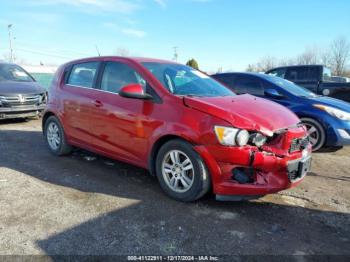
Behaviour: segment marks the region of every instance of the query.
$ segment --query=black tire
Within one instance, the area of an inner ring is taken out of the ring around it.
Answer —
[[[323,147],[319,150],[317,151],[320,153],[333,153],[338,151],[344,148],[342,147],[344,146],[328,146],[326,147],[327,146]]]
[[[319,151],[324,145],[326,141],[326,133],[324,129],[320,123],[316,120],[311,118],[301,118],[301,122],[308,128],[308,132],[312,126],[318,133],[317,141],[313,146],[312,150],[315,151]],[[311,134],[310,135],[310,139],[312,139]]]
[[[210,186],[210,175],[206,167],[204,162],[197,152],[193,148],[191,144],[185,141],[178,139],[177,139],[166,142],[160,149],[156,157],[156,174],[161,187],[167,195],[174,199],[185,202],[189,202],[194,201],[200,198],[206,194],[209,190]],[[188,191],[181,193],[172,190],[165,180],[162,169],[163,162],[167,154],[173,150],[181,151],[186,154],[192,163],[193,169],[193,182]]]
[[[50,116],[46,121],[44,125],[44,135],[46,143],[48,147],[51,152],[52,153],[57,156],[61,156],[70,154],[72,150],[72,147],[68,144],[66,140],[64,131],[62,126],[59,120],[54,116]],[[51,123],[53,123],[58,127],[58,131],[60,139],[60,142],[57,148],[54,148],[50,145],[48,137],[48,128]]]

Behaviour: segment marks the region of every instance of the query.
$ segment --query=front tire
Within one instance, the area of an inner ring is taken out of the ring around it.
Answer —
[[[44,134],[45,140],[50,150],[54,155],[61,156],[71,153],[72,149],[72,147],[67,143],[63,128],[59,120],[54,116],[50,116],[46,121],[44,127]]]
[[[156,174],[160,185],[167,195],[179,201],[188,202],[194,201],[200,198],[208,192],[210,185],[210,178],[209,173],[203,161],[197,152],[193,149],[192,145],[187,142],[178,139],[176,140],[172,140],[164,144],[159,151],[156,158]]]
[[[326,134],[324,129],[321,124],[317,121],[311,118],[301,118],[301,122],[306,126],[311,144],[312,144],[312,149],[313,151],[317,151],[321,149],[324,145],[326,140]]]

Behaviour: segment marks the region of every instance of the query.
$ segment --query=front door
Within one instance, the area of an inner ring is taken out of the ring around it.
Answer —
[[[129,84],[137,83],[146,87],[146,81],[129,65],[123,62],[106,62],[103,71],[100,82],[100,89],[95,91],[95,107],[91,115],[91,129],[94,136],[93,141],[94,148],[101,152],[113,157],[133,163],[136,163],[143,159],[147,159],[148,133],[147,127],[152,121],[150,116],[154,109],[154,102],[145,100],[126,98],[118,95],[121,88]]]

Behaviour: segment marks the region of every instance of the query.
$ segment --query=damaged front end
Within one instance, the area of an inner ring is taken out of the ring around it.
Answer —
[[[306,129],[302,126],[296,126],[285,129],[276,131],[261,144],[257,143],[253,139],[258,137],[250,137],[250,143],[244,146],[226,146],[214,145],[196,146],[197,150],[205,160],[208,167],[212,175],[214,193],[216,194],[218,200],[239,200],[256,198],[267,194],[274,193],[298,185],[310,169],[311,165],[311,146],[309,142]],[[261,136],[257,141],[261,140]]]

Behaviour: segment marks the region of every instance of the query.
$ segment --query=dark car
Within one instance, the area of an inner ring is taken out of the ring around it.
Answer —
[[[46,101],[46,90],[38,84],[32,76],[22,68],[16,64],[0,63],[0,119],[15,118],[28,118],[37,116],[45,109]]]
[[[317,94],[327,96],[333,97],[350,103],[350,83],[338,82],[332,79],[331,72],[329,69],[321,65],[299,65],[297,66],[292,66],[280,67],[272,69],[266,72],[267,74],[280,77],[286,79],[295,83],[300,86],[304,87]]]
[[[246,93],[271,100],[287,107],[291,110],[298,116],[308,129],[309,137],[315,151],[322,148],[333,151],[338,149],[345,145],[350,144],[350,104],[340,100],[328,97],[318,95],[287,80],[269,75],[264,74],[246,73],[225,73],[212,76],[233,89],[236,93],[241,94]]]

